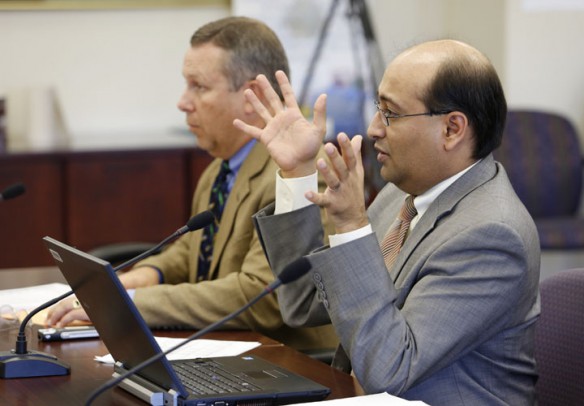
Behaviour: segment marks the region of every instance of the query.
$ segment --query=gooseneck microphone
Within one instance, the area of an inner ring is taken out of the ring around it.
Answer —
[[[11,351],[6,351],[0,352],[0,378],[15,378],[66,375],[70,372],[70,367],[59,361],[53,355],[36,351],[31,351],[27,350],[27,341],[25,331],[27,325],[34,315],[73,294],[71,290],[39,306],[28,313],[21,323],[20,326],[15,349]],[[114,268],[114,271],[117,272],[141,260],[177,238],[189,232],[203,228],[214,221],[214,215],[209,211],[205,211],[194,216],[182,227],[177,230],[171,235],[158,244],[139,255]]]
[[[126,372],[112,379],[96,389],[89,397],[86,402],[86,406],[88,406],[100,395],[108,389],[112,388],[135,373],[148,366],[188,343],[219,327],[228,321],[236,317],[251,307],[264,297],[269,294],[282,285],[290,283],[295,281],[308,272],[311,268],[311,264],[307,258],[301,257],[286,266],[278,276],[274,282],[264,288],[262,292],[242,307],[205,328],[194,333],[183,341],[163,352],[158,353],[154,356],[149,358]]]
[[[11,199],[19,196],[25,193],[26,189],[26,187],[21,183],[16,183],[6,188],[1,192],[0,193],[0,202],[2,201]]]

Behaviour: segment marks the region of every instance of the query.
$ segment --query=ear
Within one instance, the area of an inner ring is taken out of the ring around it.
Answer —
[[[444,150],[450,151],[456,148],[464,142],[468,142],[470,139],[470,133],[468,125],[468,120],[465,114],[461,112],[456,111],[447,114],[445,118]]]

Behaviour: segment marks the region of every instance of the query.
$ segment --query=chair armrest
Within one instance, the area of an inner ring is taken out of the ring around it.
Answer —
[[[116,243],[99,246],[87,252],[90,253],[89,254],[114,264],[124,262],[133,258],[154,247],[157,244],[145,242],[129,242],[125,243]]]

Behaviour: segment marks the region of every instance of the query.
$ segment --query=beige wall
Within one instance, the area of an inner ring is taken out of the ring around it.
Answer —
[[[521,0],[511,0],[506,2],[507,30],[505,56],[505,63],[507,75],[506,86],[510,106],[540,108],[559,112],[570,117],[579,130],[581,139],[584,139],[584,47],[581,42],[584,37],[584,9],[540,12],[530,12],[523,9]]]
[[[504,76],[504,59],[505,31],[504,0],[410,0],[406,2],[399,0],[370,0],[371,16],[377,31],[379,44],[388,61],[400,50],[410,45],[423,41],[444,38],[450,38],[462,40],[480,49],[490,58],[502,77]]]
[[[67,126],[74,137],[87,137],[132,133],[165,131],[173,127],[184,127],[184,115],[177,110],[176,105],[184,84],[181,74],[182,61],[192,33],[205,22],[228,15],[230,9],[218,7],[203,7],[182,9],[55,11],[0,11],[0,95],[4,94],[14,99],[20,112],[20,103],[30,89],[50,86],[55,88]]]

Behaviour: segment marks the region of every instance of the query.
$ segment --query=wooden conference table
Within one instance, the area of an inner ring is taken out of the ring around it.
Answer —
[[[82,405],[90,394],[98,387],[110,379],[113,371],[113,366],[99,363],[93,360],[95,355],[103,355],[109,352],[99,339],[74,340],[70,341],[46,343],[38,341],[36,333],[37,326],[27,327],[28,349],[50,353],[72,368],[69,376],[11,379],[0,379],[0,405]],[[291,370],[330,388],[332,394],[326,399],[336,399],[364,394],[362,390],[354,378],[276,341],[257,333],[240,331],[222,331],[207,334],[204,338],[226,340],[259,341],[262,345],[248,352]],[[39,270],[15,269],[13,270],[0,270],[0,288],[4,289],[27,286],[32,279],[35,284],[48,283],[61,280],[57,270],[43,269]],[[145,403],[120,388],[115,388],[105,392],[96,400],[95,405],[139,405]],[[0,331],[0,351],[7,351],[14,348],[18,329]],[[185,337],[193,332],[184,332],[154,331],[156,336]]]

